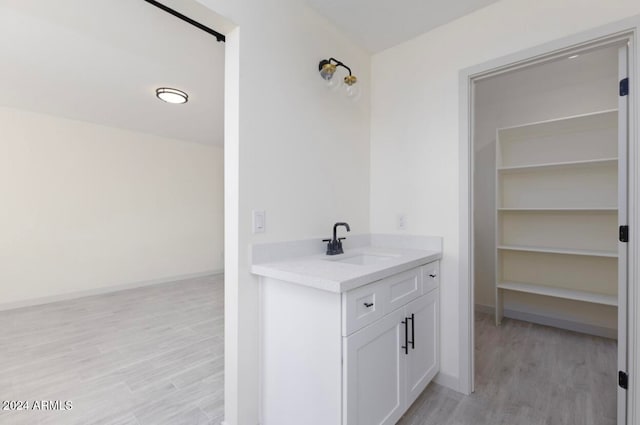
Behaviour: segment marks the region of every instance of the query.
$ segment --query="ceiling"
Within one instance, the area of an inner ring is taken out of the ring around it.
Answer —
[[[12,107],[200,143],[223,145],[224,43],[218,43],[214,37],[141,0],[59,0],[53,1],[31,0],[0,0],[0,53],[3,64],[0,68],[0,105]],[[155,98],[155,88],[163,86],[179,88],[189,93],[189,102],[182,105],[167,104]]]
[[[61,0],[53,1],[31,0],[0,0],[0,52],[3,62],[0,72],[0,105],[201,143],[223,145],[224,43],[218,43],[214,37],[158,9],[142,0]],[[497,0],[397,0],[393,3],[374,0],[305,0],[371,52],[383,50],[487,5]],[[176,87],[189,93],[189,103],[182,105],[169,105],[155,98],[155,89],[162,86]]]
[[[497,1],[498,0],[396,0],[392,1],[374,0],[306,0],[312,7],[325,16],[337,26],[349,34],[360,44],[371,52],[375,53],[396,45]]]

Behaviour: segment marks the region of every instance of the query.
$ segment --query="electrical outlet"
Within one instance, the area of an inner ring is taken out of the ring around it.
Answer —
[[[263,233],[265,232],[266,224],[266,214],[264,210],[254,210],[253,213],[253,233]]]
[[[397,226],[399,230],[405,230],[407,226],[407,218],[405,214],[400,214],[398,215]]]

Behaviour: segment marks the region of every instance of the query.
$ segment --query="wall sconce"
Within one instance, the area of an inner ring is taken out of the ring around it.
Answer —
[[[351,69],[342,62],[337,60],[335,58],[325,59],[320,61],[318,66],[320,75],[325,81],[329,88],[334,89],[338,87],[344,82],[346,96],[354,100],[359,98],[361,93],[360,86],[356,84],[357,82],[357,77],[353,75]],[[333,78],[336,72],[338,67],[344,68],[348,71],[348,75],[343,78],[342,81],[338,78]]]

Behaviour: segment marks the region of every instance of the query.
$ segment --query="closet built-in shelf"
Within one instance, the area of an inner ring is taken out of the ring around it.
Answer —
[[[618,253],[615,248],[615,225],[618,209],[615,185],[620,153],[618,147],[618,115],[615,109],[496,129],[495,179],[496,275],[496,324],[500,324],[504,314],[504,295],[509,291],[616,307],[618,303],[613,285],[617,278]],[[550,282],[536,283],[546,264],[551,272]],[[562,288],[563,282],[575,289]],[[527,304],[526,296],[520,300]]]
[[[588,256],[617,258],[618,256],[617,252],[598,250],[574,249],[547,247],[521,246],[519,245],[499,245],[497,249],[505,251],[516,251],[527,252],[544,253],[555,254]]]
[[[557,162],[538,164],[533,164],[514,166],[505,166],[496,168],[502,174],[527,172],[536,171],[545,171],[551,169],[573,168],[580,167],[597,166],[616,165],[619,159],[615,158],[601,158],[599,159],[584,160],[563,162]]]
[[[616,108],[569,116],[521,124],[498,129],[502,134],[503,139],[510,141],[546,137],[553,135],[572,133],[576,133],[617,126],[617,119],[618,109]]]
[[[535,208],[530,208],[522,207],[520,208],[498,208],[498,211],[503,212],[599,212],[614,213],[618,211],[617,207],[584,207],[576,208],[578,207],[564,208],[545,207]]]
[[[514,282],[501,282],[496,285],[498,289],[539,295],[578,301],[604,305],[614,306],[618,306],[617,296],[596,293],[584,291],[574,290],[535,284]]]

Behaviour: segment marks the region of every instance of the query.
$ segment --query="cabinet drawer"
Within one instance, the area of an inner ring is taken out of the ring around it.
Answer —
[[[343,314],[342,327],[342,333],[344,337],[382,317],[385,313],[385,307],[389,301],[389,288],[384,280],[375,283],[369,284],[343,294],[342,303]]]
[[[397,309],[420,296],[423,292],[422,283],[422,275],[419,267],[390,277],[382,281],[388,286],[389,296],[389,303],[385,310],[385,314]]]
[[[439,261],[435,261],[422,267],[423,287],[423,293],[426,294],[439,286],[440,279],[439,266]]]
[[[422,295],[423,291],[422,282],[422,268],[416,268],[361,287],[343,294],[342,306],[343,310],[342,335],[346,336],[371,323],[385,315],[403,306]]]

